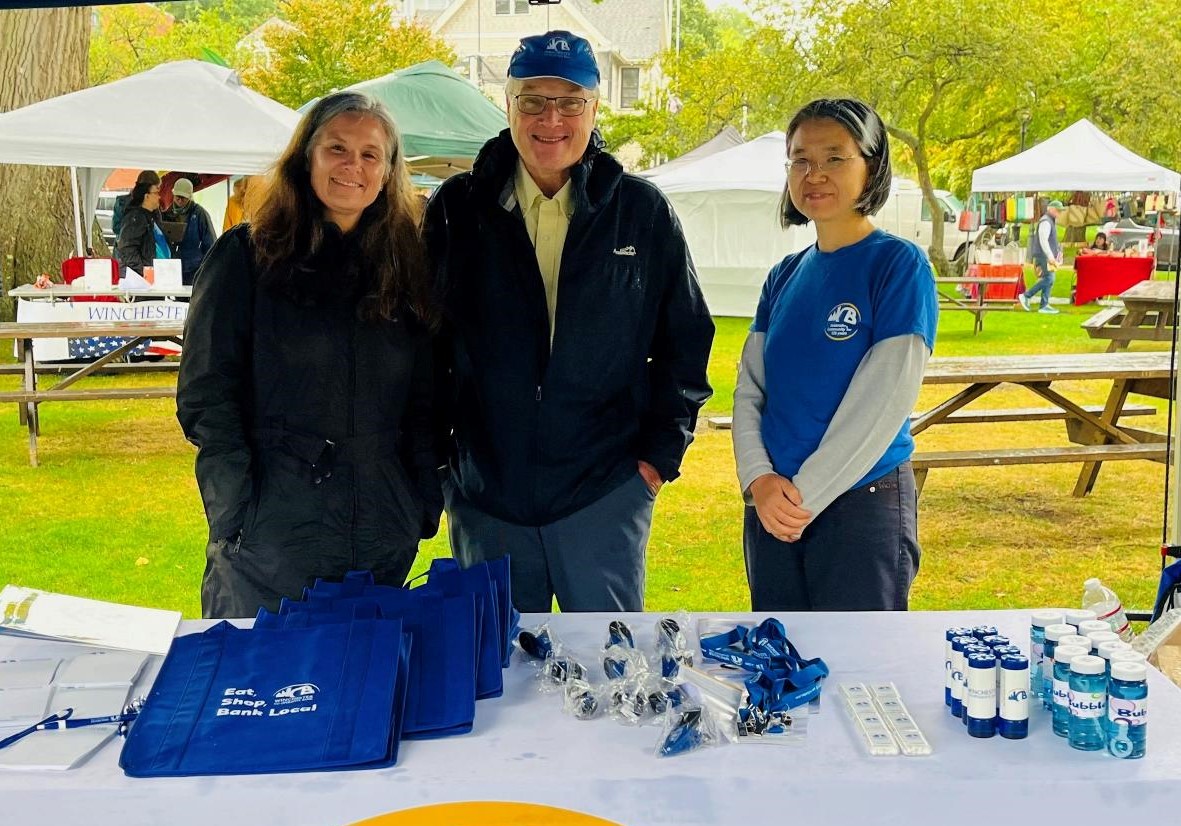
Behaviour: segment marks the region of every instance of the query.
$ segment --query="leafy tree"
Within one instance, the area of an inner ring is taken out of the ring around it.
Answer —
[[[920,0],[808,0],[800,7],[800,16],[789,21],[778,11],[780,24],[787,22],[808,33],[807,56],[810,70],[796,88],[817,95],[852,95],[868,101],[882,116],[890,136],[904,149],[899,160],[912,167],[933,214],[942,214],[934,193],[933,160],[958,144],[998,132],[1015,123],[1023,102],[1021,79],[1042,71],[1028,56],[1053,54],[1052,28],[1037,21],[1054,19],[1060,11],[1045,0],[1032,0],[1017,7],[1002,0],[976,0],[971,4],[936,4]],[[933,228],[930,256],[941,276],[952,271],[943,251],[942,223],[937,221]],[[763,9],[769,15],[778,14],[769,2]]]
[[[289,106],[296,107],[317,96],[429,59],[437,59],[451,65],[456,55],[446,44],[431,33],[429,27],[416,21],[402,21],[392,26],[389,6],[380,0],[285,0],[280,6],[281,17],[289,25],[273,28],[266,33],[265,42],[270,56],[246,70],[244,78],[253,88]]]
[[[219,0],[215,5],[195,6],[184,20],[178,22],[160,8],[149,4],[107,6],[97,7],[98,24],[90,45],[90,74],[92,83],[97,85],[143,71],[165,62],[183,59],[204,59],[236,66],[244,59],[236,54],[238,42],[268,16],[275,4],[269,0]],[[189,4],[158,4],[164,6]]]

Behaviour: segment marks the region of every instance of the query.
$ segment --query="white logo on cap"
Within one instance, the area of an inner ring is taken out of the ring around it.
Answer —
[[[554,37],[549,40],[546,47],[546,51],[553,51],[557,50],[564,51],[569,51],[570,49],[568,42],[564,38]]]

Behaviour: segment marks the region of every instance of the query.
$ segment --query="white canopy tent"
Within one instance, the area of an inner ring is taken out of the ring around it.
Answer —
[[[716,135],[708,141],[683,155],[659,165],[637,173],[643,177],[649,178],[665,174],[706,157],[744,143],[744,139],[740,132],[732,126],[727,125]]]
[[[972,178],[972,192],[1034,192],[1076,190],[1108,192],[1119,191],[1154,192],[1181,190],[1181,174],[1149,161],[1121,145],[1085,118],[1020,154],[974,171]]]
[[[768,270],[787,254],[803,249],[816,240],[812,225],[784,229],[779,225],[777,203],[786,180],[784,168],[785,134],[774,131],[746,143],[719,151],[685,164],[669,165],[669,169],[648,178],[666,194],[681,221],[710,311],[717,316],[753,316]]]
[[[77,247],[82,250],[81,216],[90,235],[98,193],[112,169],[124,167],[223,174],[255,174],[266,170],[288,142],[300,117],[295,111],[243,86],[234,71],[202,61],[189,60],[166,63],[139,74],[0,114],[0,163],[70,166],[75,184],[74,200],[83,208],[76,210]]]

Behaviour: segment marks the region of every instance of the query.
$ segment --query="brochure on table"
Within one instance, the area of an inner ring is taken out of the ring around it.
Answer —
[[[52,593],[9,584],[0,593],[0,633],[12,634],[80,643],[97,647],[138,651],[161,655],[167,653],[181,618],[180,612],[125,605]]]

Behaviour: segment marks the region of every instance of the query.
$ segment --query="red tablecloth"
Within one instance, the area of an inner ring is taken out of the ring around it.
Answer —
[[[1101,297],[1118,295],[1135,284],[1152,278],[1154,266],[1154,257],[1119,257],[1095,255],[1084,255],[1076,257],[1074,264],[1076,275],[1075,305],[1082,305]]]
[[[995,278],[1003,283],[986,285],[984,297],[988,299],[1011,300],[1016,301],[1018,293],[1024,289],[1024,269],[1020,264],[999,265],[973,264],[968,267],[967,277]],[[976,285],[971,285],[972,297],[975,298]]]

